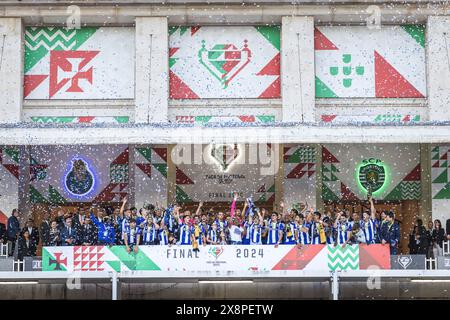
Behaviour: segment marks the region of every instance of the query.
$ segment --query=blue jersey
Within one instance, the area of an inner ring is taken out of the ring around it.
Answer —
[[[138,217],[137,216],[136,221],[137,226],[141,226],[142,222],[143,223],[146,225],[147,223],[145,218],[143,217]]]
[[[333,234],[334,236],[334,228],[330,226],[329,225],[325,230],[326,234],[326,238],[327,244],[335,244],[335,240]],[[328,230],[326,229],[328,228]]]
[[[142,242],[144,245],[155,244],[157,233],[157,231],[154,225],[146,225],[142,231]]]
[[[294,244],[296,243],[295,234],[297,231],[297,226],[294,222],[290,222],[286,224],[285,231],[285,239],[284,243],[287,244]]]
[[[140,228],[136,226],[136,228],[127,227],[129,228],[125,231],[125,235],[128,242],[128,245],[133,245],[137,244],[137,238],[138,236],[141,232]]]
[[[268,230],[267,244],[271,245],[272,244],[278,244],[280,239],[280,232],[278,231],[282,231],[284,229],[284,225],[282,223],[274,222],[269,222],[268,227],[267,226]]]
[[[309,228],[310,244],[321,244],[320,237],[319,229],[317,227],[317,222],[311,222]]]
[[[158,233],[158,238],[160,245],[168,245],[169,241],[168,240],[168,231],[163,229],[160,229]]]
[[[337,227],[337,243],[341,245],[348,241],[348,232],[352,230],[351,224],[347,222],[345,223],[338,222]]]
[[[253,223],[249,226],[250,244],[255,245],[261,245],[262,243],[262,233],[263,227],[259,224]]]
[[[366,243],[369,244],[375,243],[376,229],[376,225],[374,220],[370,218],[367,222],[365,221],[361,221],[361,227],[364,233]]]
[[[214,242],[215,243],[217,243],[219,241],[218,236],[218,231],[213,229],[212,227],[209,231],[208,235],[210,240]]]
[[[244,230],[246,230],[246,232],[245,236],[242,240],[242,244],[250,244],[250,225],[248,221],[245,221],[243,225]]]
[[[215,222],[217,225],[217,229],[219,232],[220,234],[220,231],[224,231],[228,226],[228,225],[227,221],[222,221],[216,220]]]
[[[124,239],[124,234],[128,231],[130,224],[130,219],[132,218],[126,218],[125,216],[121,222],[122,239],[123,241]]]
[[[206,233],[205,229],[203,225],[196,225],[192,227],[193,232],[192,230],[194,236],[198,242],[199,245],[202,245],[203,243],[203,235],[207,234]]]
[[[191,243],[191,236],[193,233],[193,227],[191,227],[183,223],[182,225],[181,223],[179,230],[180,234],[179,243],[182,245],[190,245]]]
[[[307,222],[306,222],[299,226],[299,237],[298,242],[299,244],[308,245],[311,243],[309,233],[310,224]],[[302,231],[301,228],[305,228],[309,231],[306,232]]]

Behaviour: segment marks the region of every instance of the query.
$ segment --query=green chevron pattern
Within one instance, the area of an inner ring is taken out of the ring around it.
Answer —
[[[27,72],[37,63],[52,50],[76,50],[92,36],[98,29],[98,27],[92,27],[77,29],[73,29],[69,30],[64,28],[50,27],[28,27],[25,31],[25,73]]]
[[[346,245],[345,247],[339,246],[334,246],[328,245],[327,248],[328,266],[331,271],[342,270],[359,270],[359,245]]]
[[[421,200],[421,185],[420,181],[402,181],[383,199],[389,201],[396,200]]]

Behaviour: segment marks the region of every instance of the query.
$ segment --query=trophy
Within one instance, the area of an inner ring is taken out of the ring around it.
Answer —
[[[367,198],[369,201],[371,197],[372,199],[372,191],[373,187],[376,183],[375,177],[374,176],[370,176],[372,177],[369,177],[368,181],[367,192]]]

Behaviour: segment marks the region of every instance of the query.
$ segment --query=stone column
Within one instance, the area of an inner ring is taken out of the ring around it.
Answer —
[[[322,146],[321,144],[317,144],[316,146],[315,144],[316,154],[316,164],[315,168],[316,168],[315,172],[316,182],[316,207],[319,212],[324,213],[325,206],[322,197],[323,180],[322,179]]]
[[[168,112],[169,79],[168,60],[168,25],[167,18],[163,17],[136,17],[136,61],[135,65],[136,69],[136,77],[135,103],[136,107],[135,114],[135,123],[167,122]]]
[[[426,49],[427,75],[429,118],[432,121],[437,121],[450,120],[450,109],[447,107],[450,100],[450,63],[449,59],[450,53],[450,18],[443,16],[429,16],[427,23]]]
[[[128,163],[128,193],[127,197],[128,199],[128,203],[130,207],[136,206],[136,197],[135,192],[136,194],[135,173],[135,145],[129,144],[131,145],[128,145],[129,158]]]
[[[176,167],[172,160],[172,152],[175,146],[175,145],[171,144],[173,145],[168,145],[167,150],[167,204],[169,205],[175,203],[176,199]]]
[[[284,170],[284,144],[279,144],[277,145],[278,151],[275,147],[275,151],[279,154],[275,155],[278,157],[278,170],[276,170],[274,175],[275,185],[275,199],[274,208],[275,210],[279,210],[279,205],[281,201],[284,201],[284,181],[285,177]],[[285,203],[285,206],[289,205]],[[290,209],[286,207],[285,209]]]
[[[432,217],[432,193],[431,162],[431,152],[429,144],[420,144],[420,154],[421,176],[421,198],[419,208],[420,208],[419,217],[423,220],[425,225]]]
[[[313,17],[282,17],[281,46],[281,65],[282,103],[283,105],[282,118],[284,122],[294,121],[299,122],[314,122],[315,96],[314,46],[314,22]]]
[[[0,123],[13,123],[20,122],[22,118],[23,84],[23,44],[22,40],[23,36],[23,28],[21,18],[0,18],[0,115]]]
[[[30,184],[30,146],[19,146],[19,172],[18,191],[19,209],[21,213],[19,220],[22,227],[28,218],[32,217],[31,210],[30,198],[29,194]]]

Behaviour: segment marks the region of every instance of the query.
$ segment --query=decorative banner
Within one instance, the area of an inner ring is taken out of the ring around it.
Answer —
[[[36,116],[31,118],[31,122],[40,123],[50,123],[55,124],[53,123],[62,124],[77,124],[81,123],[85,124],[104,123],[115,123],[120,124],[129,122],[129,117],[127,116],[78,116],[77,117],[71,116]]]
[[[408,113],[404,114],[389,114],[391,113],[375,114],[371,115],[370,110],[364,109],[364,114],[357,114],[353,113],[345,114],[321,114],[320,119],[322,123],[343,124],[347,124],[350,122],[385,124],[397,123],[398,124],[412,124],[422,122],[421,115]]]
[[[196,124],[201,125],[209,123],[270,123],[275,121],[275,115],[267,115],[255,116],[243,115],[241,116],[176,116],[176,123],[181,123]]]
[[[444,227],[447,219],[450,219],[450,162],[449,164],[450,156],[450,145],[435,146],[431,146],[431,173],[432,191],[431,189],[432,197],[432,213],[433,219],[439,219]]]
[[[437,269],[443,270],[441,269],[450,270],[450,257],[446,256],[438,256],[437,259]]]
[[[316,27],[315,32],[315,52],[316,98],[348,98],[352,97],[403,98],[422,98],[426,96],[425,36],[425,27],[417,25],[404,25],[402,26],[383,26],[381,30],[371,29],[364,26],[348,26]]]
[[[421,200],[421,177],[419,144],[389,144],[367,145],[345,144],[327,144],[322,147],[322,179],[323,183],[322,196],[324,201],[339,201],[343,200],[356,201],[367,199],[367,190],[360,181],[367,173],[371,178],[373,173],[377,175],[378,189],[373,193],[375,199],[381,199],[386,201],[401,200]],[[362,167],[363,161],[371,158],[382,160],[383,169],[367,170]]]
[[[244,27],[220,26],[222,27],[169,27],[169,34],[170,98],[175,99],[230,98],[280,98],[280,28],[276,26]]]
[[[27,27],[25,31],[25,38],[24,95],[25,99],[134,99],[134,28],[112,27],[87,27],[79,29],[68,29],[56,27]]]
[[[178,155],[178,152],[191,155],[187,158],[173,159],[176,166],[176,198],[178,203],[186,203],[196,201],[231,202],[233,198],[233,192],[238,192],[241,199],[251,197],[256,202],[273,203],[275,197],[274,176],[275,168],[279,167],[275,162],[278,158],[267,144],[254,145],[234,144],[224,145],[211,145],[196,146],[190,145],[178,145],[174,152]],[[269,151],[273,155],[261,160],[261,154],[267,155]],[[254,158],[251,162],[251,154]],[[194,159],[200,159],[197,163]],[[273,170],[269,171],[272,165]]]
[[[124,145],[103,145],[101,146],[32,146],[31,152],[32,158],[32,181],[30,185],[30,198],[32,203],[66,204],[72,202],[114,202],[119,201],[128,194],[129,170],[129,161],[128,148]],[[149,202],[163,204],[165,200],[167,172],[166,148],[142,147],[136,148],[135,156],[136,206],[140,207]]]
[[[18,207],[18,189],[19,167],[19,147],[14,147],[0,146],[0,223],[4,223],[6,227],[8,217],[12,214],[12,210]],[[34,166],[29,167],[33,179],[33,172],[38,169]]]
[[[426,256],[427,255],[394,255],[390,257],[391,259],[391,269],[412,270],[425,270],[426,268],[425,262]]]
[[[212,273],[216,271],[231,271],[235,272],[248,271],[295,270],[358,270],[367,269],[375,266],[381,269],[390,269],[390,263],[389,246],[376,245],[348,245],[344,247],[339,246],[311,245],[299,247],[292,245],[281,245],[277,248],[269,245],[250,245],[200,246],[200,251],[194,252],[192,246],[175,245],[171,246],[139,246],[138,254],[134,252],[128,253],[125,246],[101,246],[43,247],[42,271],[66,271],[70,272],[99,271],[157,271],[187,272],[196,271],[204,273]]]
[[[312,206],[316,206],[316,148],[311,146],[299,145],[286,145],[285,143],[283,152],[284,156],[284,201],[287,208],[297,204],[300,202],[307,203]]]

